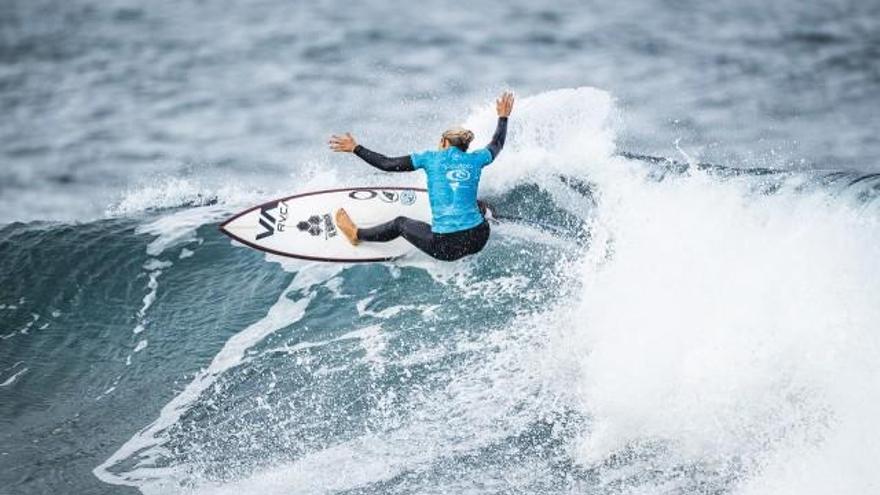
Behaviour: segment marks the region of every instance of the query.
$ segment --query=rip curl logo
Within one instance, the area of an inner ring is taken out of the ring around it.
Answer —
[[[447,171],[446,178],[448,179],[450,188],[455,191],[460,187],[460,183],[467,181],[471,178],[471,173],[465,169],[458,168]]]
[[[330,213],[322,215],[312,215],[307,220],[298,222],[297,225],[297,229],[302,232],[306,232],[313,236],[319,236],[323,234],[325,239],[336,236],[338,234]]]
[[[453,182],[461,182],[469,180],[471,178],[471,174],[468,170],[464,169],[452,169],[454,170],[449,170],[446,174],[447,179]]]

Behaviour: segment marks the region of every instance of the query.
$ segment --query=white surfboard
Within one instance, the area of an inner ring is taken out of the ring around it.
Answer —
[[[254,207],[237,214],[220,225],[221,231],[241,243],[256,249],[283,256],[311,260],[333,262],[370,262],[391,260],[412,252],[415,248],[402,238],[385,243],[362,243],[353,247],[337,228],[334,221],[335,211],[343,207],[359,227],[369,227],[392,220],[400,215],[430,223],[431,215],[427,191],[419,188],[385,187],[359,187],[311,192],[278,199]]]

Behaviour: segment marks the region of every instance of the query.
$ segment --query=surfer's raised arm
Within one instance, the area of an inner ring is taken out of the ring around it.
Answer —
[[[363,146],[358,144],[350,133],[342,135],[334,135],[330,137],[329,145],[332,150],[338,152],[351,152],[358,156],[369,164],[381,170],[389,172],[407,172],[415,170],[410,155],[395,157],[388,157],[379,153],[370,150]]]
[[[514,95],[506,90],[496,101],[498,121],[496,130],[488,146],[471,152],[467,151],[475,136],[471,130],[456,126],[442,133],[437,150],[429,150],[395,158],[390,158],[360,146],[349,133],[331,136],[328,144],[333,151],[354,153],[375,167],[385,171],[401,171],[422,170],[427,176],[428,203],[431,209],[432,224],[404,215],[384,223],[365,228],[359,227],[343,207],[335,212],[335,223],[339,230],[350,243],[356,246],[362,242],[386,243],[401,237],[428,255],[440,260],[451,261],[480,252],[489,239],[490,227],[477,196],[482,168],[492,162],[502,149],[506,140],[507,122],[513,107]],[[400,206],[412,206],[413,201],[404,202],[403,193],[400,193]]]
[[[497,157],[504,145],[506,138],[508,118],[512,111],[514,100],[513,94],[509,92],[504,92],[496,101],[496,109],[498,116],[498,120],[495,132],[490,143],[486,148],[491,153],[493,161]]]

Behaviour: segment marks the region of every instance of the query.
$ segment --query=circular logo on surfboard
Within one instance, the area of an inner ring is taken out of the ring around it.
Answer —
[[[414,191],[409,190],[405,190],[400,193],[400,204],[407,206],[414,204],[416,200],[416,195]]]
[[[367,200],[372,199],[376,197],[378,193],[373,190],[354,190],[349,193],[349,197],[353,199],[360,200]]]
[[[379,198],[384,202],[388,203],[392,203],[397,202],[399,198],[399,194],[394,191],[380,191]]]

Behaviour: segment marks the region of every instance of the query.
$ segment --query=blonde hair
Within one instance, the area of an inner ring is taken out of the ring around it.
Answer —
[[[447,130],[443,133],[442,138],[448,141],[452,145],[464,151],[466,151],[469,145],[474,138],[474,133],[467,129],[460,127],[454,127]]]

